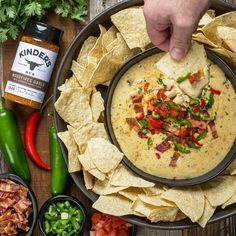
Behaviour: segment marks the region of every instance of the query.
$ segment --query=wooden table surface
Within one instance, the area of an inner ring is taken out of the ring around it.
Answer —
[[[62,57],[73,38],[87,22],[108,7],[109,7],[120,0],[89,0],[89,16],[85,23],[74,21],[56,16],[54,13],[50,13],[42,20],[47,23],[51,24],[64,30],[63,40],[58,60],[57,61],[55,70],[50,83],[47,95],[48,97],[52,93],[53,83],[58,66]],[[167,231],[155,230],[142,227],[138,227],[138,236],[201,236],[205,235],[210,236],[232,236],[236,235],[236,219],[233,217],[208,226],[204,230],[199,227],[193,229],[187,230]],[[32,180],[31,185],[37,197],[39,208],[50,196],[50,176],[49,172],[40,169],[29,160],[29,163],[32,176]],[[18,41],[9,41],[0,46],[0,64],[1,88],[4,88],[15,54]],[[46,163],[49,163],[49,158],[48,137],[47,130],[50,125],[50,121],[47,115],[52,109],[52,103],[46,109],[43,115],[42,120],[38,128],[36,140],[36,144],[39,154]],[[5,105],[14,111],[21,134],[23,134],[23,130],[26,119],[32,110],[32,109],[17,104],[6,102]],[[83,202],[87,209],[91,208],[91,203],[75,185],[71,179],[70,179],[66,193],[79,199]],[[4,160],[0,152],[0,172],[7,172],[7,168],[4,162]],[[39,236],[40,234],[37,226],[33,235],[34,236]],[[229,2],[234,2],[236,5],[236,0],[229,0]]]

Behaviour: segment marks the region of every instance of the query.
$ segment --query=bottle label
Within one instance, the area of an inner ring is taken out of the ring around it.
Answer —
[[[5,90],[5,92],[40,103],[43,102],[47,87],[52,73],[57,56],[57,53],[51,51],[47,49],[24,42],[20,42],[18,47],[14,61],[11,70],[9,78]]]

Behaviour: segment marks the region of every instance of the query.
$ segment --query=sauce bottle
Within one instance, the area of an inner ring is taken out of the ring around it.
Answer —
[[[63,34],[61,30],[43,23],[34,21],[29,21],[20,40],[18,48],[15,57],[5,89],[4,98],[8,100],[22,104],[36,109],[40,108],[43,101],[59,50],[60,41]]]

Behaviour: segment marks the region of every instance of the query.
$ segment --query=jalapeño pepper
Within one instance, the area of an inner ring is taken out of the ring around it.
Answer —
[[[52,128],[51,126],[48,131],[49,135],[50,156],[51,172],[51,193],[54,195],[62,194],[65,190],[67,184],[68,176],[68,171],[61,150],[60,145],[57,139],[56,129],[55,128],[53,124]]]
[[[10,169],[10,171],[18,175],[23,179],[27,181],[30,181],[30,172],[27,161],[26,156],[20,135],[16,123],[13,112],[10,110],[4,108],[2,103],[0,100],[0,148]]]

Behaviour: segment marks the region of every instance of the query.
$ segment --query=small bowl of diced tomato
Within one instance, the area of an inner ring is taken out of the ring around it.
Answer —
[[[88,214],[88,219],[89,217],[90,222],[88,225],[87,232],[88,232],[86,236],[132,236],[136,236],[137,232],[137,226],[127,222],[124,220],[118,217],[102,213],[93,209],[91,209]]]
[[[39,214],[39,222],[38,220],[40,230],[43,236],[82,236],[83,234],[86,222],[86,212],[84,207],[81,202],[77,199],[73,197],[64,195],[60,195],[51,198],[46,201],[41,208]]]

